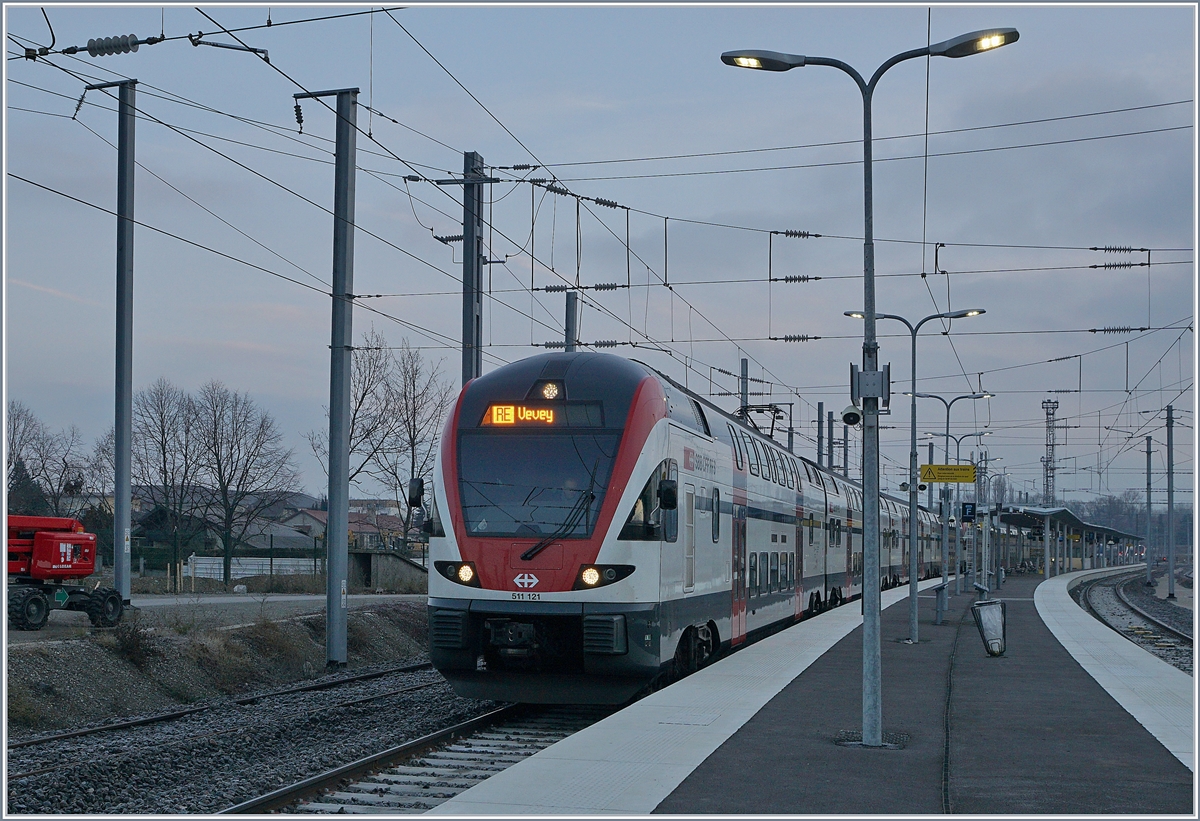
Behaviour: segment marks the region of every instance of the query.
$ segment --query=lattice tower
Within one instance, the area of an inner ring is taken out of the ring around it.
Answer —
[[[1042,405],[1046,415],[1046,455],[1041,459],[1043,470],[1044,505],[1048,507],[1053,506],[1055,502],[1055,473],[1056,469],[1055,456],[1056,432],[1055,419],[1056,411],[1059,405],[1058,400],[1043,400]]]

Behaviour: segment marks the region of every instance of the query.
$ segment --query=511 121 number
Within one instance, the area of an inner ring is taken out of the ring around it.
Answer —
[[[536,601],[540,600],[540,594],[531,592],[513,592],[511,595],[513,600],[532,601]]]

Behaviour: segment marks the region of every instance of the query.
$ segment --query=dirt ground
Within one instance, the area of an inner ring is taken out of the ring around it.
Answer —
[[[229,628],[182,618],[165,620],[142,618],[137,612],[113,629],[88,631],[80,639],[9,645],[7,649],[7,726],[10,739],[41,731],[70,728],[178,708],[216,698],[315,678],[325,673],[325,616],[319,612],[287,618],[258,617],[248,626]],[[409,600],[367,605],[350,610],[347,629],[348,666],[351,670],[428,658],[425,601]]]

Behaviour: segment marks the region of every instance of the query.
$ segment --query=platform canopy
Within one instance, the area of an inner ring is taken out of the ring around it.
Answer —
[[[1067,507],[1007,506],[1001,508],[999,516],[1001,523],[1016,527],[1030,529],[1039,529],[1043,527],[1047,516],[1053,522],[1076,531],[1093,533],[1107,541],[1130,541],[1137,542],[1144,541],[1144,536],[1127,533],[1113,528],[1084,522]]]

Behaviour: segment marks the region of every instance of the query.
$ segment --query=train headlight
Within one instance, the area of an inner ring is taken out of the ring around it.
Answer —
[[[626,578],[634,572],[635,567],[631,565],[585,565],[580,568],[573,589],[578,590],[592,589],[604,586]]]
[[[477,588],[481,587],[478,572],[473,562],[462,562],[438,561],[433,564],[436,572],[451,582]]]
[[[559,394],[559,386],[553,382],[548,382],[543,387],[541,391],[543,398],[550,400],[557,398]]]

